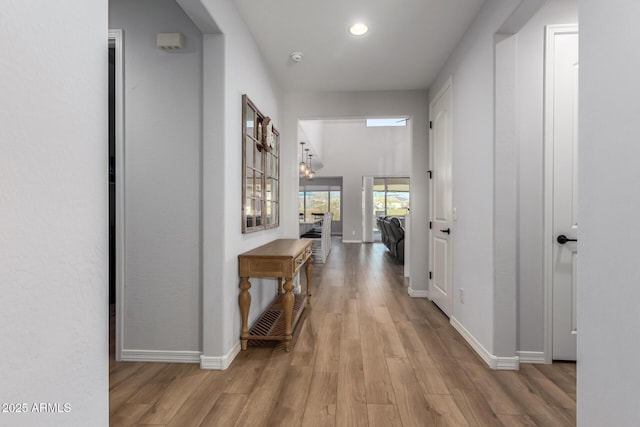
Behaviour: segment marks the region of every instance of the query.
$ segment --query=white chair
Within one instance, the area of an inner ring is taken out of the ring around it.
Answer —
[[[301,236],[304,238],[308,238],[313,240],[312,247],[314,261],[324,263],[331,250],[331,233],[332,213],[329,212],[324,215],[322,223],[322,228],[320,233],[306,233]]]

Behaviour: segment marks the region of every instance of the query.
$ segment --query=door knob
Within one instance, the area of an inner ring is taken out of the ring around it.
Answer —
[[[568,242],[577,242],[577,239],[570,239],[565,235],[561,234],[556,239],[559,244],[564,244]]]
[[[446,228],[448,229],[441,229],[440,231],[447,234],[450,234],[450,228]]]

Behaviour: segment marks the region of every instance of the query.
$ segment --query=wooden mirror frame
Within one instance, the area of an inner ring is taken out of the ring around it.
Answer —
[[[263,115],[245,93],[242,98],[242,233],[249,233],[279,227],[280,204],[279,200],[280,190],[279,186],[280,178],[279,157],[280,153],[279,140],[279,133],[270,118]]]

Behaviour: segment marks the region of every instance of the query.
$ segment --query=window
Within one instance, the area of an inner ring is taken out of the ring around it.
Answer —
[[[409,191],[409,178],[398,177],[396,178],[374,178],[373,193],[373,200],[374,218],[381,216],[404,216],[408,213],[410,204]],[[374,222],[374,231],[377,231],[377,222]]]
[[[310,185],[305,187],[301,187],[299,194],[299,214],[301,222],[313,222],[314,218],[313,214],[323,214],[329,212],[333,213],[333,221],[341,221],[341,187],[332,185]]]
[[[407,118],[379,118],[375,119],[366,119],[366,127],[405,127],[407,122]]]
[[[279,133],[274,127],[269,117],[263,116],[246,95],[243,95],[242,101],[243,107],[243,181],[242,232],[247,233],[279,226]]]
[[[308,219],[308,215],[313,215],[313,213],[324,213],[329,212],[329,191],[311,191],[305,193],[305,205],[306,209],[305,214],[305,219]]]

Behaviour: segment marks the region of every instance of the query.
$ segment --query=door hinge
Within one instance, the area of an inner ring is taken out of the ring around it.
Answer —
[[[432,179],[432,171],[430,170],[427,171],[429,178],[430,179]]]
[[[433,127],[433,122],[431,121],[429,121],[429,129],[432,129]]]
[[[430,270],[429,274],[429,278],[431,281],[432,277],[432,273]]]
[[[429,229],[432,229],[432,221],[429,221]]]

